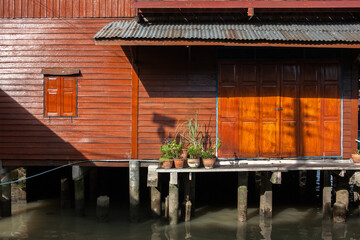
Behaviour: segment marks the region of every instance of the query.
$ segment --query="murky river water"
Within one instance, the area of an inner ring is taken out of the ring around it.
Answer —
[[[59,209],[57,201],[39,201],[28,204],[26,208],[17,210],[13,217],[0,219],[0,239],[32,239],[36,240],[61,239],[71,240],[75,239],[96,240],[119,239],[149,239],[153,240],[170,239],[267,239],[360,239],[360,218],[356,212],[351,215],[346,224],[333,225],[330,221],[323,221],[320,209],[307,207],[299,208],[274,208],[274,218],[264,221],[258,217],[258,208],[249,208],[248,213],[249,221],[245,224],[239,224],[236,220],[236,208],[213,208],[204,207],[197,209],[196,216],[189,224],[181,223],[174,227],[168,226],[164,220],[154,220],[144,216],[144,221],[137,223],[129,223],[127,219],[128,214],[126,208],[116,207],[112,208],[110,219],[108,223],[100,223],[95,220],[95,209],[87,208],[85,217],[75,217],[73,209]]]

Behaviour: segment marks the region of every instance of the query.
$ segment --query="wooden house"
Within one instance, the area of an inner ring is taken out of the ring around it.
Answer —
[[[333,0],[329,1],[303,0],[264,1],[260,0],[241,1],[193,0],[188,1],[126,0],[0,0],[0,159],[3,167],[33,166],[54,166],[75,163],[85,166],[127,167],[134,160],[144,161],[158,159],[161,142],[175,131],[177,122],[193,117],[195,113],[213,139],[220,136],[223,146],[217,157],[224,159],[349,159],[356,149],[355,139],[358,134],[358,94],[360,31],[360,2],[352,0]]]

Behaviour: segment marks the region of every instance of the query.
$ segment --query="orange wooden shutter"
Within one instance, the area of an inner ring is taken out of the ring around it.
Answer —
[[[76,116],[76,78],[74,77],[63,77],[61,83],[61,116]]]
[[[45,116],[60,116],[60,79],[56,77],[46,77],[45,80]]]

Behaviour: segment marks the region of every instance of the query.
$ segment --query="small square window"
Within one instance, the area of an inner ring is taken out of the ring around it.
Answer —
[[[69,117],[77,115],[77,81],[76,77],[52,76],[46,76],[45,79],[45,90],[44,115],[51,117]]]

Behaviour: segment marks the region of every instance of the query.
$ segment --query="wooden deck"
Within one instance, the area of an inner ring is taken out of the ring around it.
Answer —
[[[360,170],[360,164],[354,164],[351,159],[332,159],[310,160],[306,160],[289,159],[285,160],[221,160],[217,162],[213,169],[206,169],[202,167],[198,168],[190,168],[174,169],[176,168],[166,169],[160,168],[155,171],[162,173],[171,173],[175,172],[179,173],[198,172],[237,172],[260,171],[278,171],[283,172],[301,170]]]

